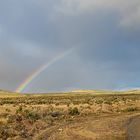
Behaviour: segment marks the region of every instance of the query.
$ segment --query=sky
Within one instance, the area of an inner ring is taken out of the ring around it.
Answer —
[[[60,0],[5,0],[0,2],[0,89],[15,91],[23,82],[26,79],[41,66],[48,63],[60,55],[73,48],[73,51],[59,60],[41,73],[24,89],[24,92],[39,92],[62,91],[81,89],[113,89],[135,88],[140,87],[140,38],[140,0]]]

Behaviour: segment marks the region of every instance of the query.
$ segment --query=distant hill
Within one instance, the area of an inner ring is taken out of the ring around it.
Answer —
[[[100,94],[140,94],[140,89],[131,89],[129,90],[115,90],[117,91],[113,90],[75,90],[71,92],[73,93],[86,94],[97,94],[95,95]]]
[[[21,94],[10,91],[8,91],[0,89],[0,97],[10,97],[8,96],[12,97],[10,96],[16,96],[21,95]]]
[[[117,90],[119,91],[111,90],[91,90],[81,89],[77,89],[79,90],[75,90],[67,92],[60,92],[56,93],[58,92],[52,93],[46,92],[46,96],[47,95],[67,95],[72,94],[70,95],[81,94],[86,94],[84,95],[88,94],[99,95],[116,94],[140,94],[140,89],[136,89],[124,90]],[[25,93],[27,94],[23,93],[18,93],[10,91],[8,91],[0,89],[0,95],[1,97],[6,96],[23,96],[28,94],[33,95],[42,95],[42,94],[44,95],[45,93]]]
[[[0,94],[3,93],[10,93],[14,94],[16,92],[8,91],[0,89]]]
[[[119,91],[107,90],[86,90],[82,89],[84,90],[75,90],[71,92],[76,93],[83,93],[96,94],[110,94],[115,93],[117,93],[115,92],[120,93]]]

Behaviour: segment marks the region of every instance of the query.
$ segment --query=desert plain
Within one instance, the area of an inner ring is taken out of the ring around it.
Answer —
[[[22,94],[3,91],[1,89],[0,94],[0,140],[140,140],[140,90],[118,91],[113,91],[91,90],[80,90],[64,93],[30,94]]]

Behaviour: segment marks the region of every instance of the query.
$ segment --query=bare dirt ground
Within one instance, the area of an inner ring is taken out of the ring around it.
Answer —
[[[32,95],[8,97],[8,96],[0,98],[0,140],[140,140],[140,94],[110,95],[101,95],[83,94],[73,95],[75,94],[67,95],[56,95],[50,96],[42,95],[34,96]]]
[[[36,137],[36,140],[47,140],[45,139],[52,140],[96,140],[138,140],[140,139],[139,132],[139,124],[131,122],[131,119],[135,118],[135,115],[140,115],[138,114],[129,114],[127,115],[110,115],[97,117],[93,116],[92,117],[80,118],[80,119],[75,121],[72,123],[68,123],[54,127],[50,128],[47,130],[43,131],[40,135]],[[135,121],[140,121],[139,119]],[[136,129],[137,131],[134,130]]]
[[[139,140],[140,138],[140,115],[137,116],[132,118],[131,119],[131,120],[128,126],[127,127],[127,139],[130,140]]]

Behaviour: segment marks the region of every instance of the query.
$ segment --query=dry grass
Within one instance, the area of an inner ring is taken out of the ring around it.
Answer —
[[[63,140],[90,140],[94,139],[107,140],[125,140],[126,124],[130,117],[135,115],[140,113],[140,94],[111,94],[102,94],[98,95],[92,94],[75,93],[71,93],[53,94],[47,94],[29,95],[27,94],[23,95],[15,94],[15,93],[8,95],[8,93],[4,95],[4,92],[0,97],[0,140],[47,140]]]

